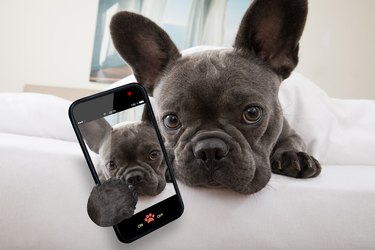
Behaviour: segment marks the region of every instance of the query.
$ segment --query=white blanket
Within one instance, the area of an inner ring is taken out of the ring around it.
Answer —
[[[183,249],[373,249],[375,245],[375,158],[373,154],[375,147],[375,101],[363,100],[339,100],[330,98],[309,80],[296,73],[281,85],[280,98],[286,117],[305,140],[309,151],[324,164],[320,177],[304,180],[274,175],[265,189],[251,196],[240,195],[230,191],[188,187],[179,184],[185,205],[185,212],[181,218],[128,246],[124,245],[117,240],[112,228],[100,228],[89,220],[86,210],[86,202],[94,183],[68,120],[67,112],[70,102],[59,98],[37,94],[24,94],[0,93],[0,172],[0,249]],[[120,81],[117,85],[132,81],[131,77]]]
[[[308,147],[308,151],[319,159],[322,164],[375,165],[375,158],[373,154],[375,147],[375,101],[367,100],[345,100],[330,98],[325,92],[320,89],[310,80],[297,73],[293,73],[291,77],[282,83],[279,96],[280,101],[282,105],[284,114],[290,123],[304,139]]]
[[[1,249],[140,249],[327,249],[369,249],[375,245],[375,166],[367,166],[353,165],[349,166],[325,165],[321,177],[305,180],[295,179],[273,174],[269,184],[265,189],[251,196],[242,195],[226,190],[193,188],[179,184],[185,205],[185,211],[181,218],[126,247],[118,241],[112,228],[100,228],[89,219],[86,212],[86,204],[93,182],[79,147],[77,143],[52,139],[0,133],[0,167],[2,175],[0,177],[0,230],[0,243]]]

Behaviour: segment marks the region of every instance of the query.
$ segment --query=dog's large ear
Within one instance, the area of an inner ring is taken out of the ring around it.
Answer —
[[[235,41],[234,47],[238,49],[247,51],[254,54],[258,57],[270,65],[273,70],[284,79],[288,77],[297,64],[298,60],[299,41],[303,31],[307,14],[307,0],[255,0],[246,12],[241,22]]]
[[[143,16],[129,12],[123,11],[114,15],[111,21],[110,28],[112,39],[115,47],[122,57],[132,68],[137,81],[144,85],[150,96],[152,96],[154,88],[168,64],[181,56],[175,45],[165,31],[156,24]]]
[[[145,104],[143,111],[141,119],[141,121],[147,123],[152,124],[151,114],[150,113],[149,109]]]
[[[79,127],[81,134],[89,148],[94,152],[98,154],[100,148],[104,141],[110,134],[112,130],[112,128],[110,124],[103,118],[100,119],[81,124]]]

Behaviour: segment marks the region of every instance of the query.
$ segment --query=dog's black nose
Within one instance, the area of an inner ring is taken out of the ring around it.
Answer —
[[[125,180],[128,184],[135,185],[136,185],[142,182],[144,178],[144,174],[140,171],[135,171],[137,170],[129,172],[125,176]]]
[[[229,150],[227,145],[223,140],[216,138],[209,138],[197,142],[193,150],[194,156],[198,159],[200,159],[206,162],[212,160],[219,160],[227,156]]]

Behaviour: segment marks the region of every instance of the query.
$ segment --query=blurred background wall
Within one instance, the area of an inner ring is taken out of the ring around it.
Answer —
[[[307,20],[305,31],[301,39],[300,62],[297,70],[311,79],[328,93],[331,97],[346,98],[360,98],[375,99],[375,81],[374,77],[375,67],[374,58],[375,60],[375,1],[371,0],[358,0],[354,1],[346,0],[309,0],[309,14]]]
[[[105,84],[89,82],[89,78],[96,23],[98,0],[32,0],[0,0],[0,92],[14,92],[22,91],[25,84],[33,84],[59,87],[80,88],[99,90],[109,86]],[[340,98],[360,98],[375,99],[375,82],[373,78],[375,51],[375,34],[374,30],[375,18],[373,11],[375,7],[375,1],[369,0],[310,0],[309,7],[309,14],[304,34],[301,41],[300,54],[300,63],[297,70],[312,80],[327,92],[330,96]]]

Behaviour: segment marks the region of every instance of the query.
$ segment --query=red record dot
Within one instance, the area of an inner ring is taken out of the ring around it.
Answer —
[[[133,93],[130,91],[128,91],[127,94],[128,97],[132,96]]]

